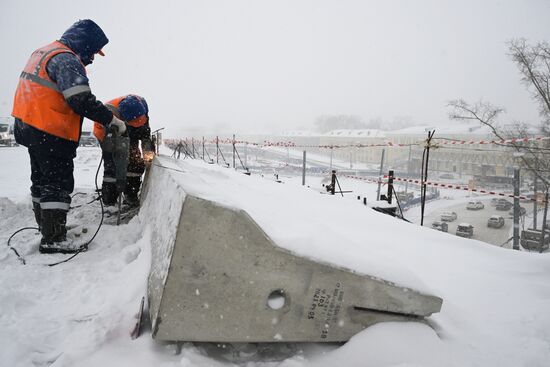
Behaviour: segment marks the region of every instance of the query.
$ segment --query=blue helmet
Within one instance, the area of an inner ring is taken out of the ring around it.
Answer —
[[[148,113],[148,108],[146,103],[144,99],[138,96],[133,95],[129,95],[121,101],[118,107],[121,116],[123,120],[128,121],[132,120]]]

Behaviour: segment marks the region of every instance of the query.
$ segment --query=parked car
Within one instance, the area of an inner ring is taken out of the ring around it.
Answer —
[[[536,229],[528,229],[522,231],[521,236],[520,243],[522,247],[528,250],[541,251],[545,251],[549,249],[550,243],[550,230],[545,230],[544,242],[541,246],[542,229],[534,230]]]
[[[493,215],[488,219],[487,226],[490,227],[495,228],[499,228],[503,227],[505,222],[503,217],[501,216]]]
[[[467,205],[467,209],[470,210],[479,210],[484,208],[484,204],[480,201],[470,201]]]
[[[450,222],[451,222],[457,219],[457,215],[456,212],[443,212],[440,217],[441,221]]]
[[[446,222],[440,221],[434,221],[432,224],[432,228],[443,232],[448,232],[448,225]]]
[[[504,199],[500,198],[497,203],[496,206],[496,210],[503,211],[510,210],[513,206],[514,205],[510,202]]]
[[[473,237],[473,233],[474,227],[471,225],[467,223],[463,223],[459,224],[456,231],[456,235],[459,236],[467,238],[469,238]]]

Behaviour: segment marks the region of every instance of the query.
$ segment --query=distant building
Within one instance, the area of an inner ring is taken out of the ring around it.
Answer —
[[[513,154],[514,150],[508,146],[493,144],[443,144],[444,142],[459,141],[475,142],[495,140],[489,128],[478,124],[458,123],[450,126],[419,126],[391,131],[372,129],[350,130],[335,130],[322,134],[303,131],[286,132],[275,138],[284,141],[290,141],[297,145],[324,146],[323,148],[307,148],[308,151],[329,155],[331,150],[334,158],[350,162],[350,167],[357,163],[376,164],[380,163],[382,149],[385,149],[385,166],[414,175],[419,175],[421,165],[423,148],[422,142],[427,139],[428,131],[436,130],[429,162],[430,171],[452,173],[458,175],[507,176],[513,175],[513,167],[517,162]],[[386,146],[389,142],[408,145],[401,147],[392,147]],[[366,147],[356,147],[359,145],[366,145]],[[328,147],[334,145],[332,149]]]
[[[514,149],[509,146],[494,144],[472,144],[468,142],[490,141],[495,139],[488,127],[475,123],[457,123],[448,126],[418,126],[390,131],[374,129],[343,129],[320,133],[304,130],[287,131],[277,135],[250,134],[240,135],[238,139],[262,144],[266,141],[295,144],[297,149],[333,157],[341,162],[349,162],[349,168],[368,167],[372,169],[379,166],[383,149],[385,149],[385,170],[391,168],[401,175],[419,176],[420,174],[424,142],[427,138],[429,131],[436,130],[430,153],[429,163],[430,171],[450,174],[457,179],[465,176],[495,176],[504,177],[513,175],[513,167],[519,163],[514,155]],[[468,144],[444,144],[452,141],[464,141]],[[400,147],[388,145],[389,143],[405,145]],[[531,131],[532,136],[536,135],[536,131]]]

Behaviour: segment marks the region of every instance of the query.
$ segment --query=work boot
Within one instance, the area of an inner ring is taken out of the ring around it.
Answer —
[[[118,196],[118,194],[115,183],[105,182],[103,182],[101,191],[102,199],[104,205],[111,206],[116,204]]]
[[[128,209],[139,207],[140,204],[139,199],[137,196],[138,195],[126,195],[125,193],[123,203]]]
[[[66,223],[67,211],[56,209],[43,209],[41,212],[42,227],[41,228],[42,237],[39,249],[40,253],[72,253],[77,252],[80,248],[72,243],[72,241],[67,241],[66,234],[67,234]]]
[[[41,208],[40,203],[36,202],[33,202],[33,208],[35,219],[39,229],[40,230],[42,226],[41,215]]]

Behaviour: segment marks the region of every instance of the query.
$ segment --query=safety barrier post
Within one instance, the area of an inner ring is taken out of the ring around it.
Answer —
[[[387,195],[388,203],[390,204],[392,203],[393,185],[394,176],[394,172],[393,170],[389,170],[388,177],[388,184]]]
[[[536,199],[533,203],[533,229],[537,230],[537,220],[538,222],[537,213],[538,208],[537,205],[537,201]],[[535,172],[534,179],[534,189],[533,198],[537,199],[537,187],[538,183],[537,181],[538,177],[536,173]]]
[[[430,149],[431,141],[435,133],[435,129],[434,131],[428,132],[428,139],[427,139],[423,155],[422,163],[421,182],[422,182],[421,189],[421,221],[420,225],[423,227],[426,196],[426,191],[427,185],[426,183],[428,178],[429,160],[429,153]]]
[[[332,170],[331,179],[331,188],[330,192],[332,196],[333,195],[335,194],[336,178],[336,170]]]
[[[520,188],[520,172],[519,168],[514,168],[514,182],[513,217],[513,250],[519,250],[519,226],[520,206],[519,202]]]
[[[236,151],[235,142],[235,134],[233,134],[232,146],[233,148],[233,168],[236,169],[235,158],[235,149]]]
[[[385,149],[382,149],[381,159],[378,181],[379,179],[377,191],[377,196],[376,201],[380,200],[381,181],[383,171],[384,161]]]
[[[548,189],[546,189],[545,198],[545,204],[544,202],[545,207],[543,215],[543,220],[541,228],[541,229],[540,253],[543,250],[545,242],[545,233],[547,229],[547,220],[548,206],[549,194]]]

